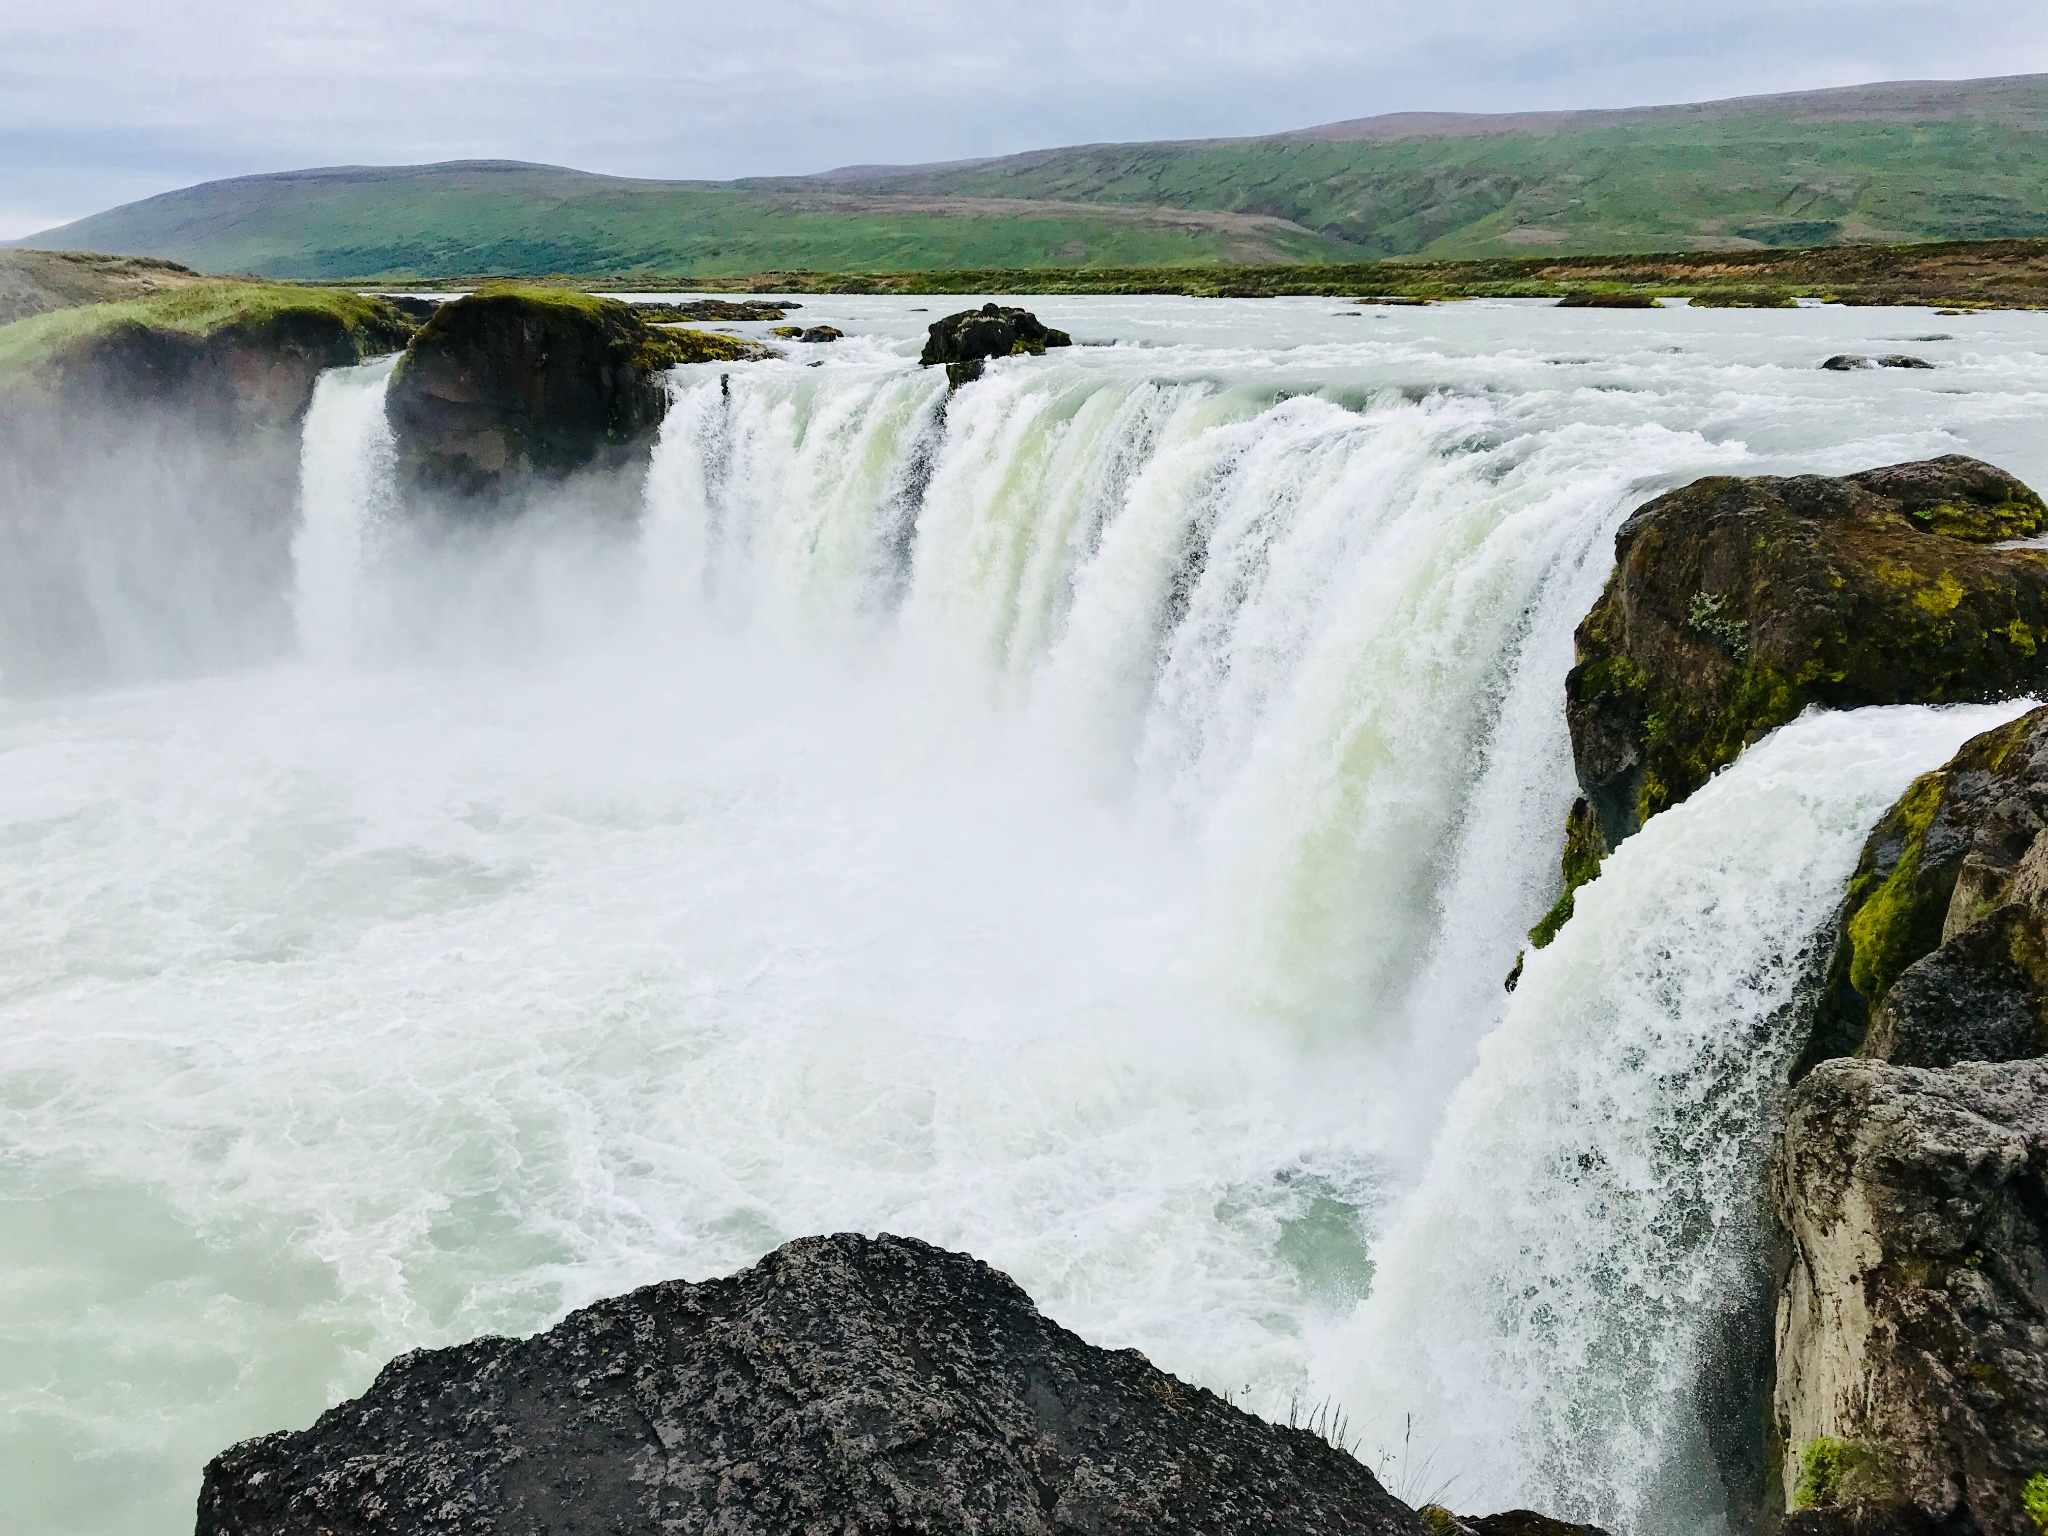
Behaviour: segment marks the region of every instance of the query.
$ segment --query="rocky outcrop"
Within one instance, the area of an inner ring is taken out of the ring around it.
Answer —
[[[364,1396],[324,1414],[310,1430],[249,1440],[207,1466],[199,1502],[198,1536],[507,1536],[609,1532],[783,1536],[787,1533],[1175,1533],[1423,1536],[1424,1525],[1355,1459],[1309,1431],[1274,1427],[1154,1368],[1138,1352],[1096,1349],[1043,1317],[1013,1281],[978,1261],[903,1238],[844,1235],[794,1241],[729,1280],[655,1285],[575,1313],[544,1335],[406,1355],[387,1366]]]
[[[923,366],[946,365],[950,382],[957,387],[980,377],[985,359],[1022,355],[1042,355],[1047,349],[1072,345],[1069,334],[1045,326],[1030,311],[988,303],[977,310],[957,312],[931,324],[920,361]]]
[[[0,394],[15,412],[114,415],[139,409],[175,414],[192,425],[232,431],[295,425],[306,410],[320,372],[402,348],[415,330],[409,319],[381,300],[352,294],[259,283],[212,282],[136,300],[55,312],[0,329]]]
[[[2024,1503],[2048,1465],[2048,1060],[1913,1068],[1871,1059],[1836,1059],[1817,1066],[1795,1092],[1773,1189],[1777,1215],[1792,1243],[1792,1262],[1778,1303],[1776,1413],[1789,1529],[1804,1533],[1951,1533],[1955,1536],[2039,1536]]]
[[[1567,681],[1567,711],[1577,772],[1591,812],[1610,848],[1658,811],[1686,797],[1744,746],[1807,707],[2000,699],[2048,684],[2048,552],[1990,547],[2048,529],[2048,506],[2018,479],[1980,461],[1955,456],[1839,477],[1707,478],[1657,498],[1630,517],[1617,535],[1617,569],[1576,635],[1577,661]]]
[[[623,303],[560,290],[503,288],[483,291],[443,306],[412,340],[392,377],[386,399],[403,477],[415,486],[472,498],[500,494],[537,477],[558,477],[593,464],[617,465],[648,448],[668,406],[659,373],[671,360],[651,329]]]
[[[681,362],[745,359],[763,350],[734,338],[654,329],[624,302],[560,289],[496,285],[441,307],[413,339],[394,374],[386,397],[403,477],[409,485],[462,505],[496,500],[538,481],[556,480],[581,470],[616,468],[644,460],[669,403],[661,371]]]
[[[1709,477],[1655,499],[1630,516],[1617,535],[1617,567],[1575,636],[1576,664],[1567,677],[1566,706],[1581,797],[1569,813],[1560,900],[1530,934],[1539,948],[1569,919],[1575,888],[1594,875],[1607,852],[1659,811],[1683,799],[1749,744],[1810,706],[1979,701],[2019,696],[2048,685],[2048,550],[1996,547],[2048,530],[2048,505],[2015,477],[1974,459],[1952,456],[1838,477]]]
[[[1874,357],[1851,354],[1839,354],[1829,358],[1821,364],[1822,369],[1829,371],[1854,371],[1877,368],[1917,370],[1932,369],[1934,365],[1920,358],[1903,354],[1893,354]]]
[[[1819,1003],[1808,1061],[1856,1052],[1905,1066],[1944,1067],[1963,1061],[2009,1061],[2048,1054],[2048,782],[2048,709],[2039,709],[1972,740],[1944,767],[1917,780],[1872,831],[1848,888],[1827,986]]]

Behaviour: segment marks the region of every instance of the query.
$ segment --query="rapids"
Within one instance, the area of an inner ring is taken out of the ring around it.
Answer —
[[[307,1422],[403,1348],[542,1326],[570,1307],[651,1279],[724,1273],[803,1232],[888,1229],[967,1249],[1012,1272],[1054,1318],[1277,1416],[1337,1405],[1396,1492],[1478,1510],[1525,1502],[1642,1531],[1711,1529],[1719,1512],[1693,1380],[1754,1235],[1754,1185],[1808,958],[1867,827],[1912,777],[2015,708],[1808,716],[1623,848],[1510,998],[1500,982],[1550,896],[1571,773],[1560,699],[1574,625],[1605,581],[1618,522],[1651,494],[1702,474],[1831,471],[1964,450],[2048,485],[2048,318],[1869,310],[1565,312],[1503,303],[1373,312],[1329,301],[1040,300],[1032,307],[1085,345],[1003,364],[957,395],[908,361],[932,300],[808,299],[848,340],[773,364],[682,369],[635,524],[557,512],[453,540],[420,540],[394,519],[383,363],[323,378],[305,432],[291,662],[218,676],[0,704],[0,1504],[26,1532],[185,1530],[202,1462],[238,1436]],[[1933,372],[1822,374],[1822,357],[1910,346]]]

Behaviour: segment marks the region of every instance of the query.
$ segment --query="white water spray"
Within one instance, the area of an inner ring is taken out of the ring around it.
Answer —
[[[372,530],[393,512],[395,448],[383,406],[393,360],[385,359],[356,368],[330,370],[317,381],[305,428],[301,470],[300,525],[293,544],[295,583],[293,607],[301,649],[309,658],[332,666],[355,660],[363,643],[362,576]]]

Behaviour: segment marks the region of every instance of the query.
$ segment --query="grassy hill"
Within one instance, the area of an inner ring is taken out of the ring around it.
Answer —
[[[631,180],[507,162],[310,171],[205,184],[98,214],[20,244],[153,254],[211,270],[310,279],[576,274],[592,278],[727,277],[770,270],[859,271],[1333,264],[1385,258],[1479,258],[1542,253],[1671,251],[2048,236],[2048,75],[1968,82],[1915,82],[1631,111],[1500,115],[1402,114],[1253,139],[1089,146],[932,167],[856,167],[817,176],[722,183]]]
[[[67,307],[132,299],[203,283],[199,274],[174,263],[148,258],[27,250],[0,250],[0,325]]]

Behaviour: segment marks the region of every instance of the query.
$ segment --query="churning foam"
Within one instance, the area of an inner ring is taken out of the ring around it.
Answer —
[[[1498,983],[1550,894],[1571,769],[1559,702],[1573,624],[1600,590],[1619,519],[1656,490],[1709,471],[1850,466],[1977,444],[1990,455],[2048,369],[2025,340],[1925,380],[1820,374],[1793,353],[1844,351],[1878,315],[1560,315],[1474,307],[1391,316],[1365,341],[1274,350],[1267,334],[1334,329],[1306,306],[1125,301],[1048,316],[1079,334],[1111,323],[1153,343],[1001,363],[960,393],[870,340],[797,364],[680,370],[638,528],[597,535],[569,512],[426,547],[392,535],[380,369],[329,375],[308,418],[296,599],[306,666],[0,708],[0,1331],[0,1501],[39,1531],[182,1529],[204,1457],[241,1435],[307,1421],[401,1347],[539,1327],[568,1307],[649,1279],[723,1273],[806,1231],[887,1228],[970,1249],[1013,1272],[1056,1318],[1271,1411],[1334,1393],[1382,1448],[1407,1414],[1468,1507],[1513,1492],[1651,1527],[1686,1416],[1686,1308],[1728,1264],[1799,956],[1889,787],[1940,760],[1976,718],[1911,711],[1798,723],[1625,847],[1509,1003]],[[915,326],[885,300],[859,300],[844,320]]]

